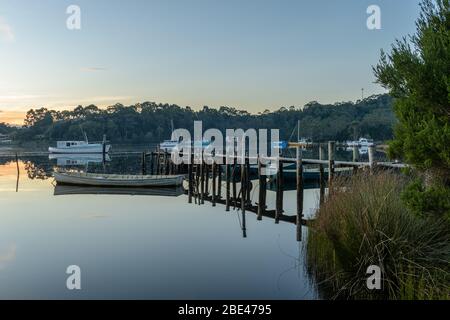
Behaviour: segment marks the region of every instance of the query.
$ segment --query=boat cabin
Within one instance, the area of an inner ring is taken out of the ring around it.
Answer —
[[[69,148],[73,147],[86,146],[88,143],[85,141],[58,141],[57,144],[57,148]]]

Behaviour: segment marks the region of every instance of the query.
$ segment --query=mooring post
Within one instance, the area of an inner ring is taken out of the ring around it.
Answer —
[[[353,162],[357,162],[359,157],[359,153],[358,148],[357,146],[353,146],[353,156],[352,158]]]
[[[221,165],[219,164],[217,164],[217,171],[218,179],[217,177],[218,182],[217,189],[217,197],[219,200],[222,199],[222,172]]]
[[[190,160],[188,164],[188,203],[192,203],[193,184],[193,166],[194,156],[192,152],[191,152],[190,156]]]
[[[277,160],[279,161],[276,182],[276,202],[275,219],[275,223],[279,224],[279,219],[280,217],[283,213],[283,192],[282,188],[283,188],[282,184],[283,174],[283,163],[281,160]]]
[[[258,157],[258,170],[259,188],[258,207],[258,211],[257,220],[262,220],[262,218],[265,212],[266,206],[265,199],[266,201],[266,177],[263,173],[263,165],[260,157]]]
[[[245,174],[246,172],[245,179],[246,187],[245,189],[247,194],[246,195],[246,201],[248,205],[251,205],[251,189],[250,170],[250,161],[248,153],[245,159]]]
[[[159,175],[160,173],[160,153],[159,146],[157,146],[156,155],[156,174]]]
[[[376,163],[374,159],[374,148],[373,146],[369,146],[368,151],[369,164],[370,168],[370,173],[373,174],[375,169]]]
[[[203,159],[201,159],[201,163],[199,164],[200,168],[200,203],[203,204],[204,204],[205,186],[205,179],[204,168],[204,164]]]
[[[323,166],[322,162],[319,166],[319,175],[320,195],[320,204],[322,204],[324,202],[325,198],[325,171],[323,167]],[[319,143],[319,160],[324,160],[325,158],[325,151],[322,143]]]
[[[243,213],[245,212],[246,198],[246,168],[245,161],[240,165],[241,173],[241,192],[240,190],[241,196],[241,209]]]
[[[296,156],[296,178],[297,182],[296,186],[297,194],[297,212],[296,216],[297,230],[297,241],[301,241],[301,228],[303,216],[303,200],[304,196],[303,173],[302,152],[301,148],[297,145]]]
[[[205,195],[208,196],[209,194],[209,169],[210,171],[208,163],[205,160]]]
[[[236,156],[233,156],[233,169],[231,172],[231,179],[233,179],[233,200],[234,206],[233,204],[233,209],[236,209],[237,205],[237,196],[236,175],[236,169],[237,165],[236,160]]]
[[[216,163],[213,157],[212,168],[211,167],[212,175],[212,196],[211,198],[212,206],[216,206],[216,174],[217,172]]]
[[[144,152],[142,152],[141,161],[141,169],[142,175],[146,175],[146,153]]]
[[[328,154],[329,160],[328,171],[329,189],[330,191],[331,186],[334,176],[334,158],[335,142],[333,141],[329,141],[328,144]]]
[[[16,152],[15,156],[16,164],[17,175],[16,184],[16,193],[18,192],[19,186],[20,171],[19,164],[19,160],[17,152]]]
[[[226,191],[226,211],[230,211],[230,185],[231,181],[230,176],[230,165],[228,162],[228,157],[225,165]]]

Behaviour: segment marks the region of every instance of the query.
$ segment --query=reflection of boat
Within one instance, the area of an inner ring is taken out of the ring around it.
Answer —
[[[349,147],[359,147],[359,146],[363,147],[367,147],[374,146],[374,143],[372,139],[362,138],[361,138],[357,141],[347,141],[346,144]]]
[[[57,183],[65,184],[78,185],[101,186],[126,187],[166,187],[179,186],[183,183],[184,176],[180,175],[130,175],[108,174],[80,173],[82,172],[55,172],[54,177]]]
[[[160,150],[167,152],[172,152],[177,146],[179,149],[183,148],[185,149],[191,147],[204,149],[209,146],[211,142],[206,140],[199,141],[195,141],[193,145],[191,141],[181,142],[176,141],[178,140],[166,140],[159,144]]]
[[[54,196],[63,195],[85,195],[89,194],[98,195],[143,195],[158,196],[177,197],[185,193],[183,187],[167,188],[124,188],[110,187],[78,186],[60,185],[56,185],[54,191]]]
[[[87,165],[90,163],[101,163],[104,161],[108,162],[112,160],[107,153],[103,158],[103,154],[49,154],[49,160],[57,160],[57,166],[70,166]]]

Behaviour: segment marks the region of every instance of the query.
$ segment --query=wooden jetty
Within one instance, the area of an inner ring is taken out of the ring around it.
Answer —
[[[265,217],[273,219],[275,223],[284,222],[295,224],[297,228],[297,240],[300,241],[302,226],[306,226],[311,222],[303,218],[303,203],[305,184],[305,176],[308,172],[305,167],[317,166],[315,174],[320,190],[320,203],[326,201],[325,188],[332,184],[337,174],[344,172],[354,173],[361,169],[373,171],[377,168],[401,168],[406,165],[384,162],[378,162],[374,160],[374,148],[369,146],[369,162],[358,162],[357,157],[353,156],[353,161],[335,161],[335,154],[336,143],[331,141],[326,144],[319,144],[319,159],[304,159],[302,153],[303,146],[299,144],[292,146],[296,151],[296,157],[292,158],[282,157],[251,157],[247,155],[238,163],[238,155],[210,154],[196,155],[198,161],[194,163],[194,157],[192,153],[189,163],[174,164],[169,153],[158,150],[142,155],[142,173],[147,172],[146,159],[150,157],[150,174],[188,173],[186,179],[188,183],[186,191],[189,203],[195,202],[200,205],[210,201],[211,206],[224,205],[227,212],[233,209],[240,210],[242,214],[243,236],[246,237],[245,220],[247,211],[256,214],[258,221]],[[275,185],[274,189],[276,194],[275,208],[269,209],[266,203],[269,177],[262,173],[266,166],[266,160],[277,160],[279,164],[276,176],[272,181]],[[293,176],[295,177],[296,203],[296,209],[294,213],[286,214],[284,210],[284,181],[287,176],[291,181]],[[259,184],[258,202],[253,204],[250,197],[254,182]],[[225,194],[222,193],[222,177],[225,181]],[[285,164],[292,164],[287,173],[284,168]],[[255,179],[251,179],[251,168],[256,175]],[[254,168],[249,165],[251,160],[257,164]],[[328,159],[325,159],[325,148],[328,148]],[[208,156],[208,163],[202,156]]]

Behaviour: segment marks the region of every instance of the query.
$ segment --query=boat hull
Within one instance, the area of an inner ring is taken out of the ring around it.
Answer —
[[[76,147],[61,148],[53,147],[49,147],[48,152],[54,154],[102,154],[103,152],[103,147],[100,143],[99,145],[92,145]],[[106,145],[105,148],[105,152],[107,153],[110,151],[111,145]]]
[[[184,176],[180,175],[165,176],[163,175],[154,176],[148,175],[143,176],[141,175],[123,175],[101,174],[77,173],[60,173],[54,172],[54,178],[58,184],[78,185],[111,187],[170,187],[182,185]]]

